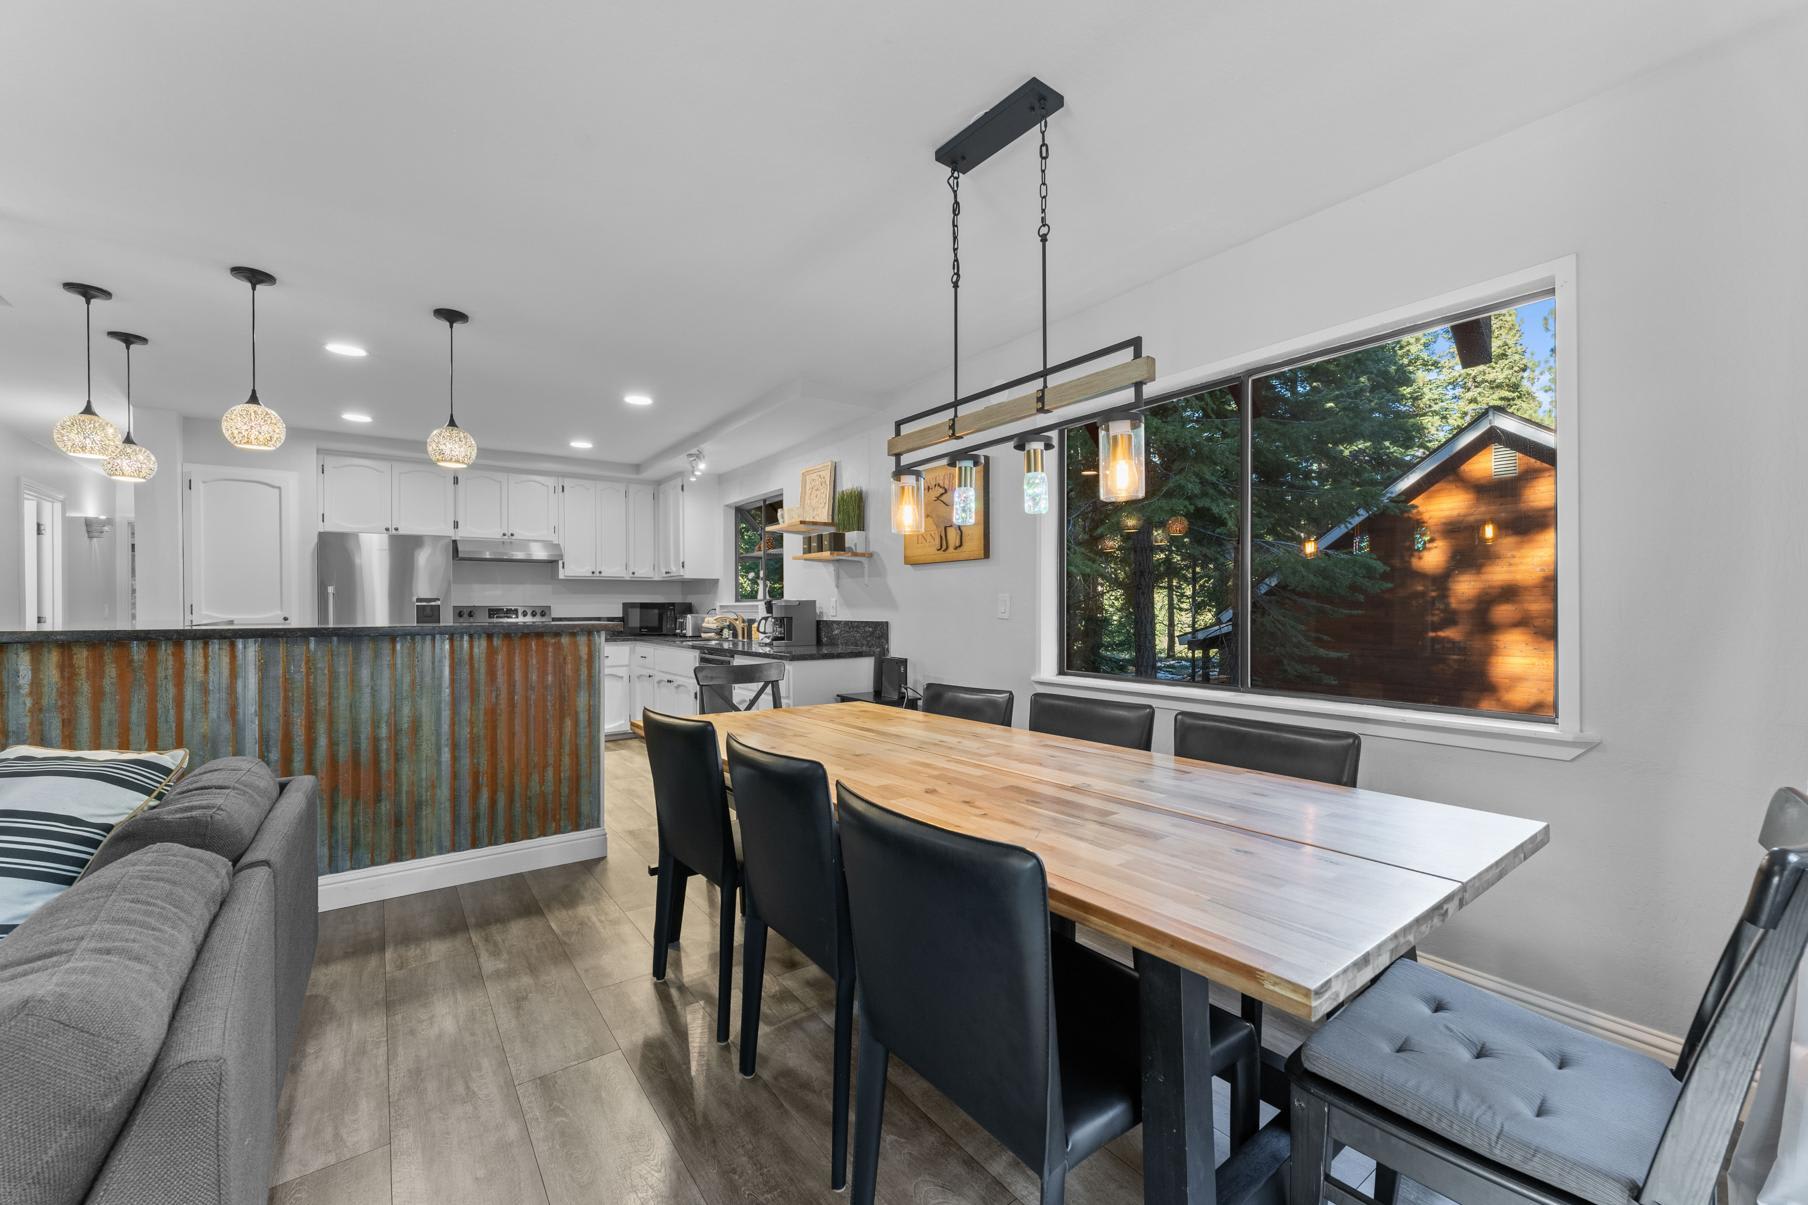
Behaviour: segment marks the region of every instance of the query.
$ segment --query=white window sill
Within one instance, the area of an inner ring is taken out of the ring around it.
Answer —
[[[1031,680],[1037,685],[1073,692],[1134,699],[1171,709],[1336,727],[1363,735],[1565,761],[1575,759],[1599,743],[1599,736],[1564,730],[1555,725],[1528,721],[1417,710],[1363,703],[1250,694],[1143,682],[1060,675],[1036,675]]]

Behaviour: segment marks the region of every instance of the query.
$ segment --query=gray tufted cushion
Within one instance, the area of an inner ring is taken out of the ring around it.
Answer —
[[[1305,1068],[1373,1103],[1529,1177],[1601,1205],[1625,1205],[1643,1182],[1680,1087],[1668,1068],[1650,1058],[1576,1030],[1417,963],[1401,961],[1308,1040],[1301,1051]]]
[[[237,864],[257,834],[279,793],[277,778],[264,762],[248,756],[215,759],[190,772],[161,802],[138,813],[113,830],[90,863],[88,874],[152,844],[171,843],[207,850]]]

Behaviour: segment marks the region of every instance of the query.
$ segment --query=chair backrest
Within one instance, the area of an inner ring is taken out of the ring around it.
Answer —
[[[841,832],[864,1024],[875,1039],[944,1093],[1033,1169],[1045,1167],[1045,1156],[1064,1132],[1053,1010],[1046,880],[1041,860],[1027,850],[936,828],[879,807],[838,783]]]
[[[658,830],[662,847],[687,867],[721,886],[734,864],[734,851],[720,751],[714,726],[706,721],[668,715],[645,709],[642,719],[654,793]]]
[[[1151,705],[1109,701],[1048,692],[1031,694],[1028,723],[1029,730],[1147,751],[1151,748],[1155,713]]]
[[[1352,787],[1357,783],[1361,746],[1360,736],[1354,733],[1183,712],[1175,716],[1174,749],[1176,756]]]
[[[1717,1178],[1765,1044],[1808,947],[1808,891],[1800,888],[1808,867],[1808,797],[1790,788],[1774,793],[1759,839],[1766,849],[1741,916],[1712,975],[1676,1067],[1683,1085],[1638,1198],[1649,1205],[1680,1205],[1712,1199]]]
[[[725,665],[698,665],[694,670],[699,687],[700,711],[705,714],[753,710],[763,695],[770,691],[773,708],[783,707],[780,684],[786,676],[786,665],[778,660]],[[737,705],[734,698],[735,685],[762,684],[743,707]]]
[[[940,683],[926,683],[922,697],[922,708],[925,712],[1005,726],[1011,726],[1014,704],[1014,691],[962,686]]]
[[[837,978],[853,963],[847,923],[847,899],[838,834],[824,770],[820,763],[769,753],[729,737],[728,760],[742,838],[743,876],[750,912],[787,939],[829,975]]]

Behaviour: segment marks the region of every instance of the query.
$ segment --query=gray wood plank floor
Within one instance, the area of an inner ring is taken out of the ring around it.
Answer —
[[[320,950],[283,1096],[272,1173],[271,1205],[531,1202],[714,1205],[839,1201],[828,1185],[833,984],[775,934],[768,958],[758,1076],[746,1081],[738,1075],[739,955],[731,1003],[737,1042],[714,1043],[716,893],[693,881],[683,936],[663,985],[650,977],[655,826],[644,745],[617,740],[605,757],[609,858],[322,914]],[[1035,1176],[921,1078],[893,1062],[878,1199],[890,1205],[1036,1202]],[[1140,1136],[1133,1133],[1085,1163],[1068,1182],[1074,1205],[1137,1205],[1142,1201]],[[1373,1169],[1359,1153],[1345,1151],[1339,1174],[1365,1187]],[[1270,1040],[1289,1049],[1300,1035],[1275,1024]],[[1228,1103],[1219,1084],[1219,1127]]]

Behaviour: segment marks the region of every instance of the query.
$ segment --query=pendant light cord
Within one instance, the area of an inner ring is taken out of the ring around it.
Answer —
[[[959,196],[960,173],[951,168],[948,179],[948,186],[951,192],[951,229],[952,263],[951,279],[953,330],[953,408],[949,421],[949,439],[956,438],[960,399],[959,380],[959,291],[961,283],[960,238],[959,220],[961,211]]]
[[[87,408],[92,410],[92,361],[91,318],[92,296],[84,296],[85,318],[85,349],[87,384],[86,393]]]
[[[455,419],[455,356],[454,347],[455,323],[448,321],[448,403],[449,407],[448,426],[453,427],[457,426]]]
[[[258,285],[253,280],[250,284],[251,295],[250,333],[251,337],[251,401],[260,405],[257,392],[257,306],[256,293]]]
[[[132,391],[131,382],[131,357],[132,345],[128,341],[125,345],[126,359],[126,399],[128,423],[126,435],[126,440],[131,441],[133,429]]]
[[[1041,331],[1042,353],[1042,387],[1038,393],[1036,407],[1038,413],[1045,413],[1049,371],[1048,330],[1048,240],[1051,227],[1048,221],[1048,189],[1047,176],[1049,149],[1047,137],[1048,122],[1045,116],[1040,124],[1041,138],[1039,149],[1039,193],[1040,219],[1037,232],[1040,243],[1041,263]]]

